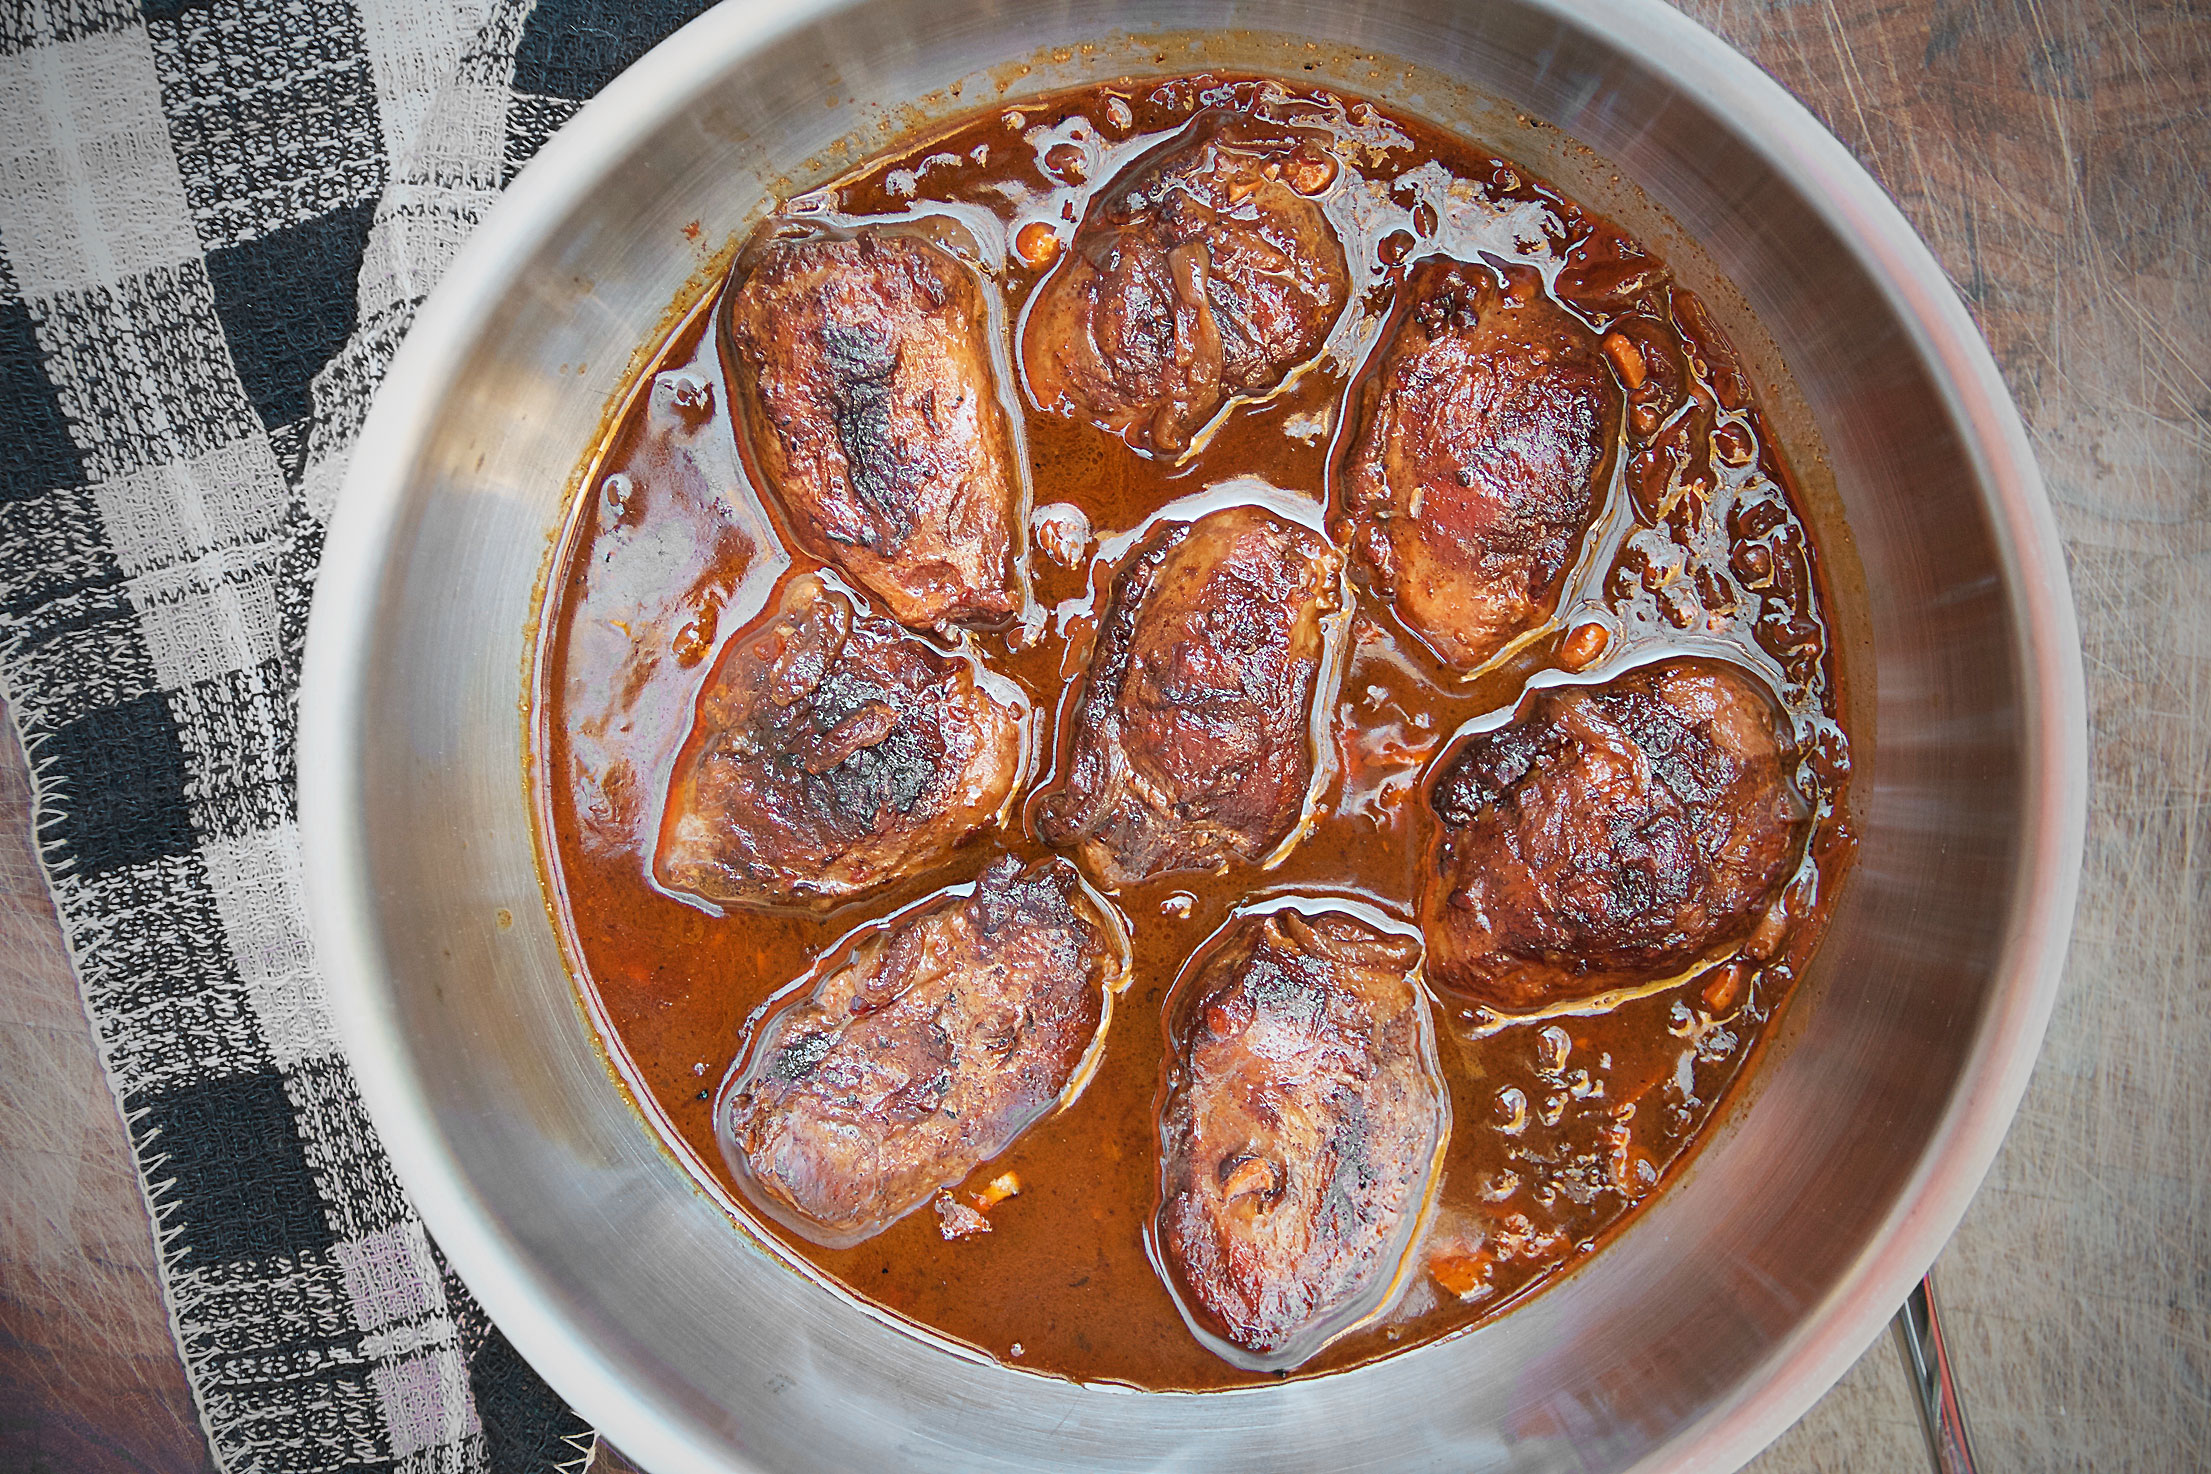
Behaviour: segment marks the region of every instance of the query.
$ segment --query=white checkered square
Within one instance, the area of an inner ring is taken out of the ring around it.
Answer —
[[[496,199],[496,187],[456,181],[472,175],[482,162],[448,153],[426,161],[430,166],[449,171],[452,178],[432,182],[400,181],[386,191],[385,205],[370,228],[361,273],[361,303],[365,314],[373,306],[406,305],[410,310],[429,294]],[[427,142],[434,147],[460,147],[451,135],[433,125]],[[441,113],[431,124],[453,121]]]
[[[334,1247],[361,1330],[374,1334],[393,1327],[444,1313],[438,1268],[419,1220],[412,1217],[340,1243]]]
[[[172,565],[131,580],[127,592],[133,606],[146,616],[146,643],[163,688],[181,690],[272,659],[277,654],[279,617],[276,585],[283,545],[273,532],[255,542],[213,549],[186,563]]]
[[[423,121],[438,93],[454,75],[464,51],[485,16],[482,3],[427,8],[417,0],[358,0],[357,9],[369,66],[374,76],[386,159],[408,159],[419,142]]]
[[[423,116],[413,151],[395,163],[392,180],[371,233],[361,275],[361,303],[364,323],[376,310],[419,302],[444,274],[454,254],[493,203],[500,188],[511,90],[512,54],[530,10],[529,0],[497,0],[484,28],[461,57],[456,72]]]
[[[186,210],[184,189],[161,113],[152,55],[144,30],[134,25],[0,58],[0,230],[19,288],[27,299],[108,286],[197,257],[201,251]]]
[[[336,1039],[315,971],[299,874],[300,839],[296,827],[288,823],[278,827],[210,841],[201,848],[216,909],[246,995],[277,1066],[289,1072],[310,1058],[335,1053]]]
[[[457,70],[431,113],[423,148],[407,162],[416,164],[410,177],[465,188],[500,186],[507,118],[512,92],[515,53],[538,0],[491,0],[483,25],[463,51]],[[416,160],[441,159],[453,168],[422,167]]]
[[[104,519],[104,540],[124,575],[135,578],[168,570],[219,550],[261,541],[281,529],[287,488],[267,436],[256,433],[193,457],[149,466],[132,474],[100,482],[90,490]]]
[[[391,1435],[393,1455],[405,1460],[438,1446],[456,1443],[482,1431],[468,1390],[467,1370],[456,1346],[443,1346],[403,1360],[375,1366],[370,1373]]]
[[[302,481],[302,509],[318,523],[327,521],[348,451],[376,386],[419,306],[497,198],[503,178],[514,52],[535,0],[494,0],[427,106],[406,119],[405,150],[393,152],[392,175],[371,226],[358,279],[358,323],[351,339],[318,376],[313,387],[314,417]],[[363,23],[375,56],[388,32],[403,28],[406,0],[365,0]],[[395,53],[375,64],[396,74],[414,61]],[[387,129],[399,127],[398,115],[389,115]]]

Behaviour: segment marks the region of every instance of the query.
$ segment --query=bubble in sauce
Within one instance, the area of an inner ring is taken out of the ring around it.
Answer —
[[[616,472],[606,477],[601,484],[601,509],[600,524],[603,530],[611,531],[620,526],[627,517],[633,504],[635,489],[634,483],[627,474]]]
[[[669,404],[686,420],[694,424],[707,418],[713,407],[713,387],[694,373],[683,372],[663,374],[657,382],[664,386]]]
[[[1080,183],[1087,177],[1087,159],[1084,151],[1079,145],[1064,142],[1053,146],[1044,155],[1044,167],[1058,177],[1071,183]]]
[[[1082,509],[1066,502],[1053,502],[1037,508],[1032,515],[1032,526],[1037,546],[1051,560],[1063,567],[1073,569],[1079,565],[1092,540],[1092,526]]]
[[[1499,1092],[1497,1099],[1502,1119],[1500,1128],[1505,1134],[1516,1135],[1525,1129],[1529,1116],[1528,1101],[1524,1092],[1516,1087],[1508,1086]]]
[[[1538,1068],[1549,1075],[1562,1071],[1571,1051],[1571,1038],[1565,1030],[1556,1025],[1549,1025],[1540,1031],[1537,1040],[1537,1056]]]

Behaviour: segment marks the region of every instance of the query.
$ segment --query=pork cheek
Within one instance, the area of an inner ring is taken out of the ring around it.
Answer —
[[[1010,682],[990,680],[968,656],[948,655],[888,619],[863,613],[816,574],[790,580],[772,619],[729,641],[700,699],[695,722],[674,769],[654,867],[661,884],[717,903],[828,908],[941,863],[964,839],[999,821],[1024,770],[1024,701]]]
[[[1332,705],[1334,692],[1320,689],[1329,670],[1330,617],[1341,608],[1341,557],[1318,533],[1248,504],[1213,512],[1192,523],[1162,522],[1116,573],[1072,719],[1067,778],[1037,806],[1037,828],[1047,843],[1076,849],[1089,873],[1111,889],[1171,871],[1212,870],[1268,859],[1301,823],[1319,757],[1312,731],[1316,702]]]
[[[1551,687],[1531,692],[1508,725],[1472,737],[1440,764],[1427,797],[1434,826],[1420,879],[1418,909],[1428,946],[1428,976],[1437,987],[1507,1010],[1526,1010],[1664,979],[1742,943],[1777,899],[1802,852],[1810,814],[1787,774],[1794,761],[1771,696],[1747,673],[1714,661],[1676,660],[1635,669],[1604,685]]]
[[[1490,266],[1436,258],[1419,265],[1406,285],[1395,329],[1359,392],[1359,420],[1343,484],[1349,543],[1367,582],[1392,603],[1400,618],[1447,666],[1476,669],[1554,616],[1566,576],[1601,505],[1610,438],[1619,416],[1620,392],[1593,333],[1544,294],[1532,270],[1515,269],[1504,283]]]
[[[1178,455],[1230,396],[1263,396],[1318,353],[1348,298],[1350,278],[1343,250],[1318,201],[1298,192],[1293,181],[1334,176],[1316,141],[1246,116],[1212,110],[1100,191],[1058,269],[1039,288],[1022,336],[1028,386],[1042,408],[1090,421],[1142,451]]]
[[[1383,1305],[1396,1281],[1434,1183],[1448,1126],[1448,1104],[1416,975],[1420,945],[1340,911],[1277,911],[1233,921],[1174,1001],[1161,1123],[1162,1195],[1155,1226],[1160,1263],[1189,1320],[1234,1359],[1270,1371],[1296,1366]]]
[[[1061,1099],[1104,1027],[1129,963],[1123,933],[1066,860],[1051,857],[1024,869],[1009,855],[991,862],[969,895],[943,897],[868,935],[800,1000],[769,1017],[721,1106],[724,1149],[741,1184],[764,1210],[815,1242],[840,1248],[870,1237],[1002,1151]]]
[[[810,555],[836,566],[910,627],[1002,622],[1019,604],[1012,562],[1021,481],[1012,429],[995,381],[983,284],[943,248],[911,236],[864,229],[850,238],[775,239],[760,246],[728,298],[724,323],[735,383],[757,463],[782,508],[793,539]]]

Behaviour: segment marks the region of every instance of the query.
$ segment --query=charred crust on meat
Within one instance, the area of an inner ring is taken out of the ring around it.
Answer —
[[[1602,504],[1622,397],[1592,331],[1546,295],[1530,268],[1438,258],[1422,262],[1407,281],[1397,319],[1355,393],[1356,425],[1342,479],[1348,538],[1360,574],[1413,634],[1449,667],[1473,672],[1542,627],[1554,616],[1570,569]]]
[[[739,401],[741,432],[795,542],[811,555],[835,565],[911,628],[1004,622],[1021,601],[1015,558],[1025,479],[1016,435],[997,381],[987,283],[948,251],[914,234],[870,226],[848,234],[789,234],[787,225],[755,242],[742,259],[722,304],[721,331]]]
[[[1172,457],[1187,451],[1231,398],[1268,395],[1320,351],[1349,297],[1350,275],[1343,249],[1321,207],[1283,178],[1285,164],[1317,146],[1297,129],[1217,109],[1200,115],[1175,138],[1146,155],[1100,192],[1059,265],[1040,288],[1028,315],[1022,349],[1027,378],[1040,407],[1090,421],[1141,451]]]
[[[972,658],[944,653],[886,618],[866,613],[817,574],[791,579],[771,617],[729,641],[700,698],[692,734],[677,758],[654,867],[659,883],[718,904],[826,908],[911,876],[945,859],[963,840],[999,822],[1025,772],[1025,702],[1008,682],[988,680]]]
[[[1039,801],[1035,824],[1045,842],[1074,849],[1099,883],[1114,888],[1166,873],[1265,861],[1298,830],[1321,757],[1312,735],[1316,702],[1326,711],[1334,692],[1321,689],[1330,672],[1331,617],[1341,609],[1341,556],[1318,534],[1255,506],[1239,506],[1156,528],[1117,571],[1077,702],[1066,778]]]
[[[1438,765],[1426,801],[1433,824],[1417,900],[1435,986],[1505,1010],[1521,1011],[1665,979],[1740,946],[1775,904],[1804,850],[1811,813],[1789,777],[1795,757],[1771,693],[1743,669],[1714,660],[1674,659],[1634,669],[1603,685],[1555,686],[1530,693],[1509,723],[1467,739]]]

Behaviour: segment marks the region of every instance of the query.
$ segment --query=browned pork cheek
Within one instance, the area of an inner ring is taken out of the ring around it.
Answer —
[[[1170,1285],[1191,1321],[1236,1359],[1268,1370],[1296,1366],[1384,1303],[1419,1225],[1448,1129],[1448,1104],[1415,975],[1421,946],[1338,910],[1306,915],[1284,909],[1235,921],[1175,1000],[1161,1131],[1163,1184],[1155,1238]]]
[[[677,758],[654,866],[661,884],[719,903],[828,907],[940,863],[964,838],[998,821],[1022,772],[1024,702],[1009,683],[980,677],[974,660],[945,654],[886,618],[857,612],[849,598],[812,574],[789,581],[773,618],[729,642],[700,700],[693,730]]]
[[[1029,386],[1042,408],[1088,420],[1140,449],[1172,455],[1182,451],[1229,397],[1269,394],[1297,366],[1316,356],[1348,298],[1350,277],[1341,245],[1316,200],[1298,192],[1293,182],[1334,178],[1316,142],[1248,117],[1215,111],[1202,115],[1174,140],[1140,160],[1098,194],[1057,271],[1040,288],[1028,316],[1022,347]]]
[[[851,238],[775,239],[760,247],[725,308],[726,339],[755,457],[796,542],[810,555],[834,564],[911,627],[1004,620],[1019,604],[1011,565],[1020,477],[1009,419],[995,384],[983,284],[949,252],[911,236],[864,230]]]
[[[1428,795],[1435,825],[1417,905],[1428,946],[1428,977],[1437,987],[1508,1010],[1524,1010],[1663,979],[1742,943],[1773,904],[1800,856],[1809,812],[1787,775],[1794,759],[1770,695],[1749,674],[1715,661],[1677,660],[1631,670],[1606,685],[1551,687],[1530,694],[1509,724],[1472,738],[1442,763]]]
[[[1553,616],[1568,573],[1601,503],[1609,440],[1618,418],[1620,392],[1593,333],[1543,293],[1532,270],[1514,268],[1502,284],[1492,267],[1438,258],[1418,266],[1403,292],[1396,329],[1360,390],[1358,427],[1344,480],[1349,543],[1371,584],[1445,664],[1474,670]]]
[[[1114,888],[1170,871],[1223,869],[1230,861],[1260,862],[1291,836],[1301,820],[1317,762],[1311,726],[1327,661],[1327,617],[1339,609],[1341,557],[1316,533],[1256,506],[1215,511],[1193,523],[1163,522],[1118,571],[1093,649],[1085,684],[1073,707],[1068,777],[1038,805],[1037,828],[1047,843],[1075,848],[1093,877]]]
[[[945,897],[869,935],[801,1000],[770,1017],[723,1104],[723,1141],[734,1172],[762,1209],[815,1242],[839,1248],[871,1236],[1002,1151],[1059,1100],[1092,1048],[1127,972],[1127,953],[1120,933],[1065,859],[1047,858],[1023,870],[1012,856],[999,856],[965,897]]]

